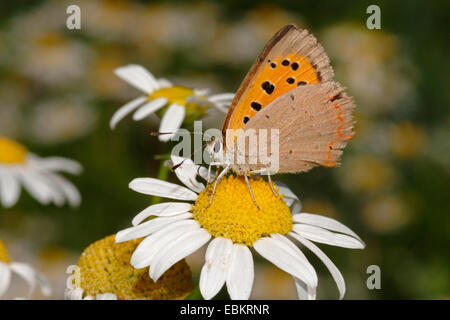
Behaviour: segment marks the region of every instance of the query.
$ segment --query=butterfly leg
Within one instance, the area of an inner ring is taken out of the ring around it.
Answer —
[[[218,177],[217,176],[219,167],[219,165],[222,163],[216,162],[211,162],[208,167],[207,183],[209,184],[211,181],[211,170],[213,165],[216,165],[217,166],[217,170],[215,172],[215,176],[213,180]]]
[[[274,189],[271,177],[269,170],[267,170],[268,180],[272,191],[275,196],[277,197],[278,195],[276,191]]]
[[[251,186],[249,182],[249,180],[247,175],[244,175],[245,179],[246,182],[248,187],[253,201],[255,205],[259,210],[260,208],[257,203],[254,197]]]
[[[212,180],[214,180],[218,177],[220,166],[220,165],[218,162],[216,165],[216,170],[214,175],[214,179]]]
[[[210,182],[211,174],[211,170],[212,164],[211,162],[208,167],[207,183],[208,185]]]
[[[227,165],[217,177],[215,180],[215,181],[212,193],[208,207],[212,204],[213,198],[214,197],[217,186],[218,183],[229,170],[232,167],[228,166]]]
[[[262,174],[264,172],[266,173],[268,177],[268,181],[270,185],[272,191],[275,196],[278,196],[278,194],[273,187],[273,185],[270,172],[267,168],[263,168],[265,169],[253,170],[255,171],[250,171],[250,174]]]

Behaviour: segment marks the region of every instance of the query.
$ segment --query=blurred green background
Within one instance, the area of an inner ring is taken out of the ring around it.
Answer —
[[[159,165],[154,156],[164,151],[164,145],[148,133],[158,129],[157,116],[135,123],[129,116],[112,132],[107,124],[115,110],[137,95],[137,91],[112,74],[116,67],[131,63],[142,64],[158,77],[166,77],[175,83],[201,88],[211,88],[213,92],[234,92],[267,40],[284,24],[293,23],[312,32],[325,47],[336,73],[335,79],[345,86],[356,101],[356,137],[346,147],[340,168],[317,168],[308,173],[275,177],[289,185],[302,200],[305,212],[318,213],[338,219],[358,233],[368,246],[363,251],[321,246],[342,272],[347,282],[347,299],[441,299],[450,297],[450,209],[449,201],[450,147],[449,33],[450,1],[237,1],[54,1],[2,1],[0,8],[0,134],[19,141],[41,156],[60,155],[78,160],[85,167],[82,175],[71,179],[82,193],[83,201],[78,209],[41,206],[24,191],[17,205],[10,209],[0,208],[0,235],[6,242],[13,260],[29,262],[45,273],[54,286],[54,299],[63,297],[66,266],[75,263],[82,250],[91,243],[130,225],[132,217],[149,204],[150,199],[128,189],[128,183],[135,177],[156,177]],[[295,299],[295,289],[291,278],[267,262],[257,260],[256,276],[252,298]],[[319,260],[307,252],[319,275],[318,298],[337,298],[338,294],[333,279]],[[70,3],[81,6],[81,30],[67,30],[66,25],[66,8]],[[381,30],[368,30],[366,8],[373,3],[381,7]],[[366,268],[373,264],[381,266],[381,290],[368,290]],[[217,112],[206,116],[204,127],[221,127],[224,116]],[[203,251],[188,258],[195,275],[199,273],[203,260]]]

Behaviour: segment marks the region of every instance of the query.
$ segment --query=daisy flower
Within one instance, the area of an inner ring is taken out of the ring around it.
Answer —
[[[149,279],[148,268],[137,270],[132,267],[129,263],[131,255],[141,240],[130,241],[126,243],[116,244],[114,240],[116,235],[112,235],[93,243],[84,250],[76,265],[68,267],[67,271],[70,275],[68,279],[65,295],[65,299],[76,300],[164,300],[183,299],[193,291],[192,275],[190,269],[184,260],[180,261],[167,270],[157,282]]]
[[[59,206],[63,205],[66,201],[72,206],[79,206],[81,197],[76,187],[62,176],[56,173],[60,171],[78,175],[82,169],[78,162],[68,159],[60,157],[55,157],[41,158],[31,153],[22,145],[12,140],[0,136],[0,203],[5,207],[11,207],[16,204],[19,198],[22,184],[31,195],[42,204],[46,204],[53,203]]]
[[[208,90],[202,89],[194,89],[182,86],[174,85],[166,79],[157,79],[147,70],[143,67],[138,65],[127,65],[116,69],[115,74],[119,77],[144,93],[144,95],[134,99],[117,110],[111,119],[110,126],[113,130],[117,123],[130,113],[134,111],[133,118],[136,121],[141,120],[163,108],[166,108],[160,124],[159,131],[172,133],[159,136],[160,141],[167,142],[174,136],[176,131],[180,128],[185,119],[192,119],[205,115],[208,108],[215,107],[224,112],[227,112],[226,106],[230,104],[235,94],[225,93],[213,95],[208,95]]]
[[[14,273],[21,277],[28,283],[29,287],[29,291],[26,296],[18,299],[28,299],[33,293],[37,283],[40,285],[42,293],[47,296],[51,295],[51,290],[48,284],[42,275],[36,271],[29,265],[24,263],[11,261],[6,250],[6,248],[2,240],[0,238],[0,298],[4,295],[10,286],[11,281],[12,273]]]
[[[133,226],[117,233],[116,242],[122,242],[138,238],[145,237],[131,256],[131,264],[137,269],[150,266],[149,275],[155,281],[170,267],[212,240],[207,247],[204,266],[201,271],[200,282],[200,291],[205,299],[211,299],[218,293],[225,283],[231,299],[249,299],[254,277],[254,266],[251,248],[282,270],[292,275],[296,285],[299,297],[303,299],[315,299],[318,280],[315,270],[295,242],[297,242],[310,250],[323,262],[331,273],[337,285],[341,299],[345,293],[345,283],[342,275],[334,264],[314,242],[354,249],[362,249],[365,245],[357,235],[347,227],[333,219],[314,214],[300,212],[301,206],[297,197],[286,187],[273,185],[279,194],[275,196],[268,182],[259,177],[252,180],[251,185],[259,210],[254,204],[244,179],[239,176],[230,175],[219,182],[211,206],[212,183],[206,186],[197,179],[197,171],[201,177],[206,177],[207,170],[196,165],[190,160],[186,160],[175,172],[186,187],[151,178],[136,178],[130,184],[130,188],[140,193],[183,201],[181,202],[166,202],[150,206],[138,214],[132,221]],[[180,163],[180,158],[172,157],[173,163]]]

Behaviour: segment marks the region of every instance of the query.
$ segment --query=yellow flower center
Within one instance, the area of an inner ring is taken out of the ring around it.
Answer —
[[[204,97],[200,96],[196,96],[199,100],[195,101],[188,101],[188,97],[196,95],[193,89],[181,86],[173,86],[168,88],[164,88],[156,91],[149,95],[149,99],[164,98],[168,99],[168,105],[172,103],[176,103],[185,107],[185,111],[186,111],[184,123],[191,123],[197,119],[202,117],[207,114],[207,110],[211,107],[211,103]],[[157,113],[161,118],[164,113],[168,107],[164,107],[157,112]],[[200,101],[203,103],[198,103]]]
[[[11,164],[22,163],[25,161],[27,150],[24,146],[12,140],[0,136],[0,162]]]
[[[111,235],[90,245],[82,254],[77,264],[81,278],[80,285],[85,291],[86,294],[93,296],[100,293],[112,293],[116,294],[118,299],[123,300],[168,300],[183,299],[193,291],[192,275],[190,270],[184,259],[177,263],[164,273],[158,281],[156,282],[149,278],[149,268],[137,269],[133,268],[130,264],[130,259],[132,254],[142,239],[134,240],[123,243],[115,243],[115,235]],[[76,284],[76,275],[74,278]]]
[[[194,95],[194,90],[186,87],[180,86],[171,86],[171,87],[160,89],[155,91],[151,94],[149,96],[150,99],[162,98],[166,98],[170,101],[167,103],[176,103],[181,105],[185,105],[188,97]]]
[[[56,32],[49,32],[45,34],[44,34],[36,39],[39,44],[45,47],[53,47],[61,45],[65,43],[66,41],[62,35]]]
[[[7,252],[6,247],[4,244],[2,240],[0,240],[0,262],[10,263],[10,259]]]
[[[193,210],[193,217],[199,222],[201,226],[207,230],[215,237],[223,237],[231,239],[235,243],[240,243],[248,246],[252,246],[253,242],[272,233],[286,234],[292,230],[292,216],[289,208],[285,203],[283,199],[283,195],[274,195],[269,184],[261,177],[251,180],[250,183],[256,202],[260,208],[257,208],[252,199],[247,184],[242,176],[238,176],[230,175],[219,182],[211,205],[209,205],[213,184],[209,184],[199,195],[195,203]],[[273,188],[277,189],[275,183]]]

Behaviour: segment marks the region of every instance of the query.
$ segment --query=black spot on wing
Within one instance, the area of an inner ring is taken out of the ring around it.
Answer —
[[[251,107],[256,111],[257,111],[261,110],[262,106],[259,102],[255,101],[254,101],[251,103]]]
[[[270,81],[266,81],[264,82],[263,82],[261,86],[264,91],[268,94],[270,95],[274,91],[275,87]]]

